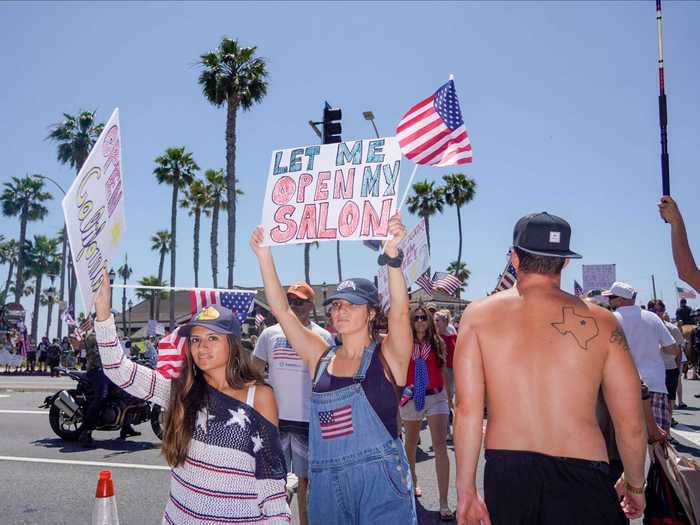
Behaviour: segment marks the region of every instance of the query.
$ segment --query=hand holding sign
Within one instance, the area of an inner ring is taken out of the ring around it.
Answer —
[[[384,252],[390,257],[395,257],[398,253],[398,249],[399,245],[406,235],[406,229],[401,220],[400,212],[396,212],[389,221],[389,227],[388,229],[390,237],[386,242]]]
[[[95,298],[96,321],[102,321],[108,319],[111,314],[111,294],[109,276],[105,268],[103,269],[101,278],[102,284],[98,289]]]
[[[259,259],[266,255],[270,255],[270,247],[263,246],[264,238],[264,230],[261,224],[254,228],[249,243],[250,247],[253,252]]]

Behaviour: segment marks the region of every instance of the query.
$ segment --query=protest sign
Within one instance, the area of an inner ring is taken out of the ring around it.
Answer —
[[[582,265],[582,276],[584,293],[597,289],[608,290],[616,280],[616,268],[615,264],[599,264],[597,265]]]
[[[431,262],[427,239],[425,220],[421,219],[418,223],[406,236],[399,245],[404,254],[404,258],[401,266],[406,282],[407,286],[409,286],[430,267]],[[387,266],[380,266],[378,272],[378,290],[382,305],[386,304],[389,298],[388,277],[388,270]]]
[[[73,183],[62,202],[67,232],[75,271],[84,308],[89,311],[93,307],[95,294],[102,284],[101,275],[102,269],[107,267],[112,259],[116,247],[124,232],[125,227],[123,205],[123,193],[121,169],[120,127],[118,109],[115,109]]]
[[[396,207],[396,195],[399,184],[401,154],[395,137],[286,149],[274,151],[272,155],[261,221],[264,228],[264,245],[271,246],[329,240],[349,240],[386,239],[388,235],[388,222]]]

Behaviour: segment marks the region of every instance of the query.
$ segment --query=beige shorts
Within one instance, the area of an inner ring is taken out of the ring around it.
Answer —
[[[404,406],[400,407],[400,415],[403,420],[412,421],[421,421],[423,418],[442,414],[449,415],[449,407],[446,389],[444,389],[436,394],[426,396],[424,409],[421,411],[417,411],[415,405],[415,400],[408,401]]]

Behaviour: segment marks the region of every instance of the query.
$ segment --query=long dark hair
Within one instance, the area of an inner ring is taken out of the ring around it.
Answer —
[[[427,319],[427,324],[428,328],[426,332],[426,340],[431,346],[437,357],[439,367],[442,368],[446,363],[446,351],[445,344],[442,338],[437,332],[432,315],[424,306],[419,304],[410,311],[411,328],[414,341],[417,341],[417,339],[414,327],[415,317],[418,312],[423,312]]]
[[[185,344],[185,357],[181,374],[172,381],[169,404],[166,414],[161,448],[167,462],[172,467],[180,466],[184,464],[192,436],[194,432],[198,412],[207,405],[208,390],[204,375],[199,369],[194,373],[196,366],[192,358],[189,346],[189,340]],[[228,386],[235,389],[242,389],[252,382],[263,384],[265,379],[252,364],[250,355],[242,346],[239,338],[228,335],[229,354],[226,370],[226,378]]]

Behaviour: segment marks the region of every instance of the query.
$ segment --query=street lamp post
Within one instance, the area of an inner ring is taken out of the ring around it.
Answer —
[[[129,299],[128,304],[128,326],[129,336],[131,336],[132,330],[132,311],[133,303],[131,299]]]
[[[116,274],[113,268],[111,268],[108,275],[109,275],[110,293],[110,310],[112,309],[113,291],[112,285],[113,285],[115,280]]]
[[[372,111],[365,111],[364,113],[363,111],[363,116],[366,120],[370,121],[374,129],[376,137],[379,138],[379,135],[378,130],[375,123],[375,117]]]

